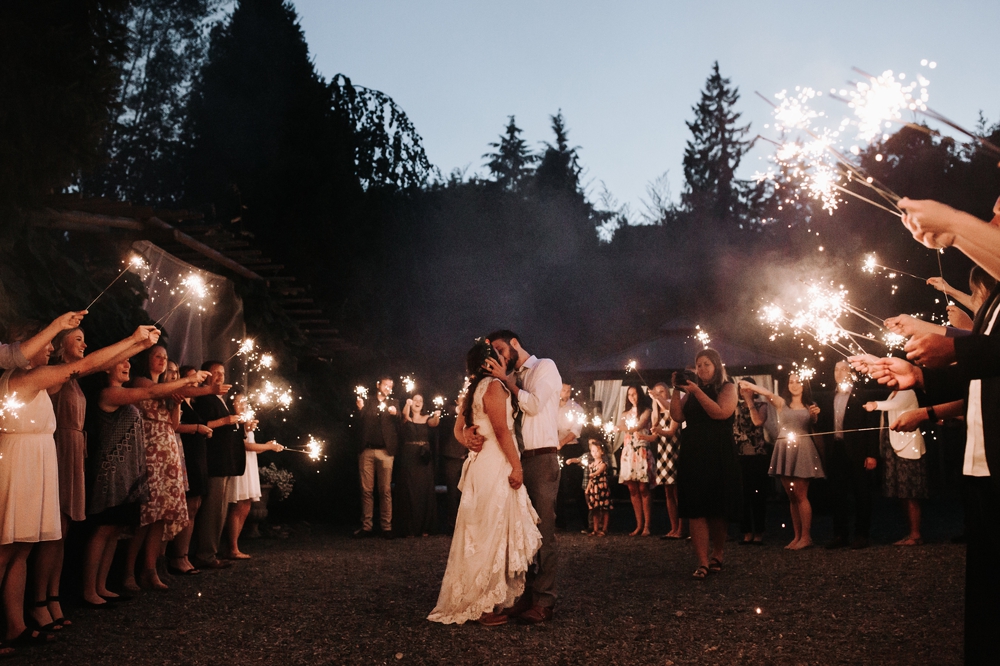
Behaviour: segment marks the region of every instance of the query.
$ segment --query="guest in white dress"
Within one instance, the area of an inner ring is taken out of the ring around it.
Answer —
[[[541,546],[541,535],[537,527],[538,517],[523,486],[523,473],[513,434],[514,421],[510,395],[502,381],[486,376],[483,366],[487,358],[497,358],[488,340],[479,339],[467,356],[467,371],[472,380],[457,417],[455,431],[460,434],[466,426],[475,427],[485,439],[481,449],[471,451],[464,465],[459,486],[462,493],[447,565],[437,604],[427,619],[445,624],[462,624],[472,619],[490,627],[506,623],[508,617],[498,611],[511,607],[524,590],[528,567]]]
[[[257,457],[258,453],[269,451],[279,452],[285,448],[274,440],[259,444],[255,442],[255,432],[258,422],[250,409],[245,394],[236,394],[233,399],[234,412],[241,417],[243,423],[246,464],[244,475],[236,478],[235,483],[228,485],[228,511],[225,531],[226,551],[218,555],[224,559],[250,559],[251,556],[240,551],[238,547],[238,539],[249,513],[252,502],[260,501],[261,493]]]
[[[58,542],[62,535],[61,527],[57,456],[53,434],[56,428],[56,418],[48,390],[60,386],[75,376],[92,372],[122,356],[150,346],[160,335],[154,326],[138,327],[132,336],[75,361],[48,366],[49,357],[54,350],[50,341],[30,358],[31,370],[8,370],[0,378],[0,398],[5,406],[0,421],[0,536],[0,577],[3,581],[1,591],[6,612],[6,639],[12,646],[48,641],[52,636],[48,632],[63,628],[50,614],[48,596],[35,600],[29,609],[29,619],[39,630],[26,627],[23,608],[26,582],[26,563],[33,546],[40,542]],[[36,580],[49,581],[59,548],[42,548],[36,561]],[[28,340],[41,330],[41,326],[28,324],[15,333],[14,340]]]

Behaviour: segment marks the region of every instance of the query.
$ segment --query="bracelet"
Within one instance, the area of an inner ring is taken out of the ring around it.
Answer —
[[[935,422],[939,420],[936,414],[934,407],[930,406],[931,407],[926,408],[928,419],[930,421]]]

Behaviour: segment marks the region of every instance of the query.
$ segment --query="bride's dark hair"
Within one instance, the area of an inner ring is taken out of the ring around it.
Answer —
[[[472,408],[473,398],[480,382],[489,374],[483,367],[487,359],[499,360],[499,356],[493,348],[489,339],[485,338],[477,338],[473,347],[466,354],[466,367],[469,384],[464,397],[463,410],[466,426],[472,425]]]

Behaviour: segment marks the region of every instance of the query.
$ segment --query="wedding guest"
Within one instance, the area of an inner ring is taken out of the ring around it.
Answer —
[[[212,386],[219,388],[215,395],[205,395],[197,397],[194,402],[194,409],[207,426],[212,430],[212,439],[206,446],[208,482],[195,525],[195,559],[190,563],[198,569],[224,569],[231,567],[231,562],[219,559],[220,544],[228,512],[228,498],[230,494],[230,487],[245,472],[246,458],[242,429],[239,424],[239,416],[231,412],[224,396],[231,386],[225,383],[227,373],[222,361],[210,360],[202,363],[202,370],[210,373]]]
[[[135,577],[136,563],[141,552],[143,557],[140,581],[145,588],[163,590],[168,587],[160,580],[156,570],[156,561],[164,541],[169,541],[186,526],[189,520],[183,482],[183,471],[173,424],[179,417],[179,404],[171,398],[147,398],[137,403],[143,422],[149,499],[141,504],[140,523],[129,544],[126,560],[125,589],[132,592],[140,590]],[[132,374],[131,387],[142,388],[160,383],[168,368],[168,354],[165,347],[157,344],[145,355],[137,357]]]
[[[101,607],[120,596],[107,589],[107,579],[115,553],[119,537],[125,528],[139,528],[142,506],[149,498],[144,424],[137,404],[145,400],[165,399],[184,388],[199,384],[207,377],[207,373],[197,373],[170,383],[146,384],[140,387],[129,387],[131,364],[126,359],[103,373],[92,397],[88,396],[87,430],[88,434],[88,454],[86,467],[88,520],[94,528],[86,547],[83,570],[83,601],[87,607]]]
[[[636,386],[629,386],[626,392],[626,404],[617,426],[624,438],[621,453],[619,481],[628,488],[631,502],[636,520],[636,528],[629,536],[647,536],[651,535],[652,503],[649,486],[650,478],[650,464],[647,439],[649,432],[652,410],[646,397]]]
[[[590,459],[586,469],[588,478],[586,490],[587,505],[590,512],[590,519],[593,534],[599,537],[607,536],[610,514],[612,507],[610,492],[607,480],[608,471],[605,459],[605,451],[601,442],[592,437],[588,442]]]
[[[74,376],[94,371],[123,353],[156,338],[154,327],[139,327],[132,336],[80,359],[55,365],[47,365],[54,348],[48,340],[29,358],[30,370],[7,370],[0,378],[0,398],[10,402],[0,417],[0,522],[0,586],[5,612],[7,645],[15,646],[49,641],[52,636],[48,631],[63,627],[50,614],[48,597],[52,595],[51,581],[59,579],[54,569],[62,544],[46,545],[35,563],[34,604],[29,608],[28,618],[37,631],[25,625],[25,593],[28,556],[36,544],[50,541],[57,542],[62,538],[58,480],[59,474],[54,434],[58,422],[47,390],[59,387]],[[15,342],[29,341],[43,329],[41,324],[29,323],[17,328],[12,336]]]
[[[195,524],[202,500],[207,491],[208,481],[208,472],[206,452],[207,440],[212,437],[213,431],[195,409],[192,397],[184,397],[180,402],[181,413],[180,422],[175,428],[180,437],[183,450],[188,483],[186,498],[189,521],[168,546],[169,555],[168,572],[174,575],[195,575],[202,572],[190,562],[189,551]],[[197,369],[192,366],[181,366],[178,373],[181,379],[197,374]]]
[[[815,437],[810,433],[821,412],[813,399],[809,380],[803,381],[799,375],[794,373],[789,375],[785,389],[780,396],[747,381],[740,382],[739,390],[763,395],[776,409],[779,428],[779,436],[771,456],[768,473],[779,478],[788,498],[794,534],[793,540],[784,547],[790,550],[801,550],[813,546],[811,534],[812,508],[808,495],[811,479],[824,478],[824,471]]]
[[[680,450],[680,445],[678,436],[679,424],[670,417],[670,403],[669,388],[665,382],[656,383],[650,393],[653,398],[653,407],[651,435],[655,438],[656,453],[655,458],[655,484],[664,488],[666,504],[671,529],[661,539],[683,539],[683,526],[677,511],[677,466]]]
[[[674,391],[671,402],[671,418],[687,426],[681,431],[682,449],[678,471],[678,513],[681,518],[687,518],[698,565],[692,577],[703,581],[710,572],[721,572],[723,567],[724,545],[729,521],[738,520],[740,513],[740,481],[733,434],[733,424],[737,398],[736,388],[728,379],[719,352],[706,347],[696,355],[695,377],[691,378],[684,373],[676,373],[673,379]]]
[[[452,414],[442,418],[438,433],[440,438],[439,456],[442,477],[447,489],[447,505],[448,509],[447,520],[449,531],[453,531],[462,493],[458,487],[463,466],[469,451],[455,436],[454,429],[456,417]],[[452,412],[457,413],[458,401],[453,404]]]
[[[0,344],[0,369],[27,369],[30,364],[29,359],[35,356],[61,332],[78,328],[87,310],[66,313],[57,318],[26,341],[15,341],[10,344]]]
[[[953,305],[948,305],[950,327],[946,327],[921,320],[910,315],[902,314],[885,320],[885,326],[890,330],[907,338],[920,334],[934,334],[955,337],[966,335],[973,330],[973,321],[966,313]],[[977,313],[992,292],[997,283],[996,279],[979,266],[975,266],[971,269],[969,278],[970,294],[960,302],[967,305],[972,313]],[[930,280],[940,280],[940,278],[933,278]]]
[[[434,531],[436,522],[436,501],[434,477],[434,456],[431,446],[432,428],[437,428],[440,423],[440,411],[436,410],[429,414],[423,414],[424,400],[423,395],[416,394],[406,401],[402,412],[401,443],[395,460],[397,481],[394,498],[400,511],[394,513],[397,529],[405,536],[427,536]]]
[[[767,411],[763,406],[756,403],[754,390],[743,387],[743,383],[757,385],[753,378],[747,377],[739,383],[739,399],[735,414],[734,435],[738,449],[743,495],[743,506],[740,528],[743,534],[741,545],[762,545],[766,526],[766,507],[770,482],[769,473],[771,454],[766,443],[763,427],[767,419]]]
[[[384,538],[392,538],[392,493],[391,484],[394,459],[398,449],[398,405],[391,396],[394,385],[392,378],[384,377],[377,382],[375,399],[367,402],[359,396],[357,402],[361,423],[362,449],[359,458],[362,500],[362,527],[354,532],[354,537],[365,537],[373,535],[374,499],[373,492],[377,482],[379,494],[380,528]]]
[[[886,497],[901,499],[905,508],[909,530],[908,535],[894,544],[900,546],[917,546],[923,543],[921,535],[921,513],[920,500],[929,497],[926,460],[924,456],[926,450],[923,435],[918,431],[908,432],[890,431],[887,426],[894,424],[905,412],[920,409],[915,391],[895,391],[884,401],[868,401],[864,406],[867,411],[880,411],[885,412],[880,433],[880,451],[883,464],[883,490]],[[928,411],[928,417],[933,415]]]
[[[262,443],[255,443],[255,433],[258,423],[249,406],[246,396],[240,392],[233,396],[233,411],[241,418],[246,459],[246,468],[243,475],[237,478],[235,483],[228,485],[228,512],[225,528],[225,550],[218,555],[224,559],[237,560],[251,559],[251,555],[241,552],[238,546],[238,539],[251,508],[251,503],[260,501],[261,493],[257,454],[268,451],[279,452],[285,448],[273,440]]]
[[[584,426],[585,413],[582,407],[572,398],[573,388],[571,384],[564,382],[560,391],[558,421],[559,450],[558,455],[561,462],[560,483],[556,511],[556,527],[567,530],[570,511],[575,509],[585,533],[589,522],[586,500],[584,493],[585,482],[584,478],[585,470],[579,465],[566,464],[569,459],[578,459],[586,452],[579,440]]]
[[[834,432],[824,440],[829,443],[826,450],[824,469],[828,479],[833,512],[835,538],[825,546],[832,549],[850,546],[855,549],[868,547],[878,451],[878,439],[875,431],[879,421],[863,409],[864,401],[859,398],[850,364],[841,360],[835,365],[834,377],[836,384],[834,395],[822,403],[820,420],[817,426],[821,432]],[[855,539],[851,541],[849,526],[852,499],[854,504],[855,526]]]

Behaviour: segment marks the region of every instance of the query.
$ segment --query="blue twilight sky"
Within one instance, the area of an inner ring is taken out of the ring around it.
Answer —
[[[387,92],[407,113],[424,139],[427,157],[446,174],[456,167],[484,173],[482,156],[513,114],[532,147],[551,139],[549,116],[562,108],[573,144],[579,147],[593,199],[602,180],[619,200],[637,208],[648,183],[667,171],[675,199],[683,186],[682,157],[692,111],[715,59],[742,95],[738,108],[752,124],[751,134],[765,133],[770,111],[752,92],[768,95],[803,84],[823,90],[844,87],[854,65],[876,74],[888,69],[909,74],[923,73],[931,81],[929,106],[971,130],[981,109],[992,123],[1000,119],[1000,66],[995,54],[1000,30],[1000,0],[933,2],[924,0],[811,2],[800,0],[670,2],[666,1],[510,0],[489,3],[476,0],[294,0],[318,71],[327,78],[345,72],[355,83]],[[764,166],[762,147],[745,160],[744,176]],[[933,72],[918,65],[925,58],[939,63]],[[849,110],[841,104],[830,108],[843,116]]]

